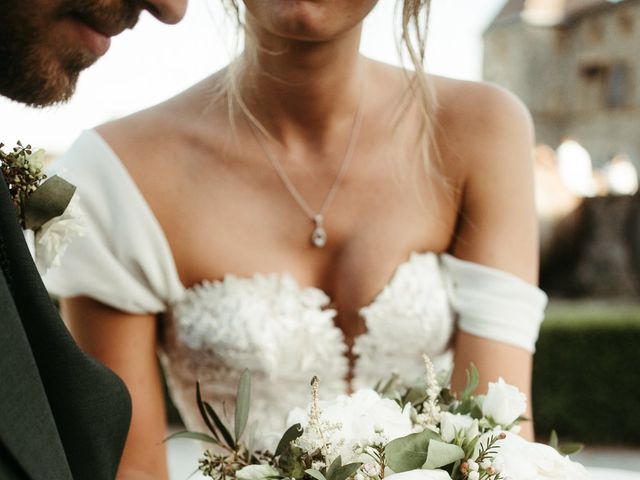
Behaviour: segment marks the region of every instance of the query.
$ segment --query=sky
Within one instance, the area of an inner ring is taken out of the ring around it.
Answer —
[[[136,28],[114,39],[110,50],[104,58],[81,75],[76,94],[68,104],[44,109],[29,109],[0,97],[1,141],[11,147],[18,139],[54,154],[63,153],[82,130],[156,104],[178,93],[226,64],[232,51],[231,32],[225,21],[218,0],[190,0],[189,8],[183,21],[175,26],[163,25],[145,13]],[[482,33],[506,0],[433,0],[428,50],[427,69],[433,73],[463,79],[480,80],[482,71]],[[361,50],[367,56],[393,64],[399,64],[393,33],[393,12],[394,0],[380,0],[378,5],[365,21]]]

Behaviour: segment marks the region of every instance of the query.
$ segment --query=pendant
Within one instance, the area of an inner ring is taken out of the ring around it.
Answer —
[[[325,230],[322,225],[323,219],[322,215],[316,215],[313,220],[315,224],[315,227],[311,236],[311,244],[318,248],[322,248],[326,245],[327,241],[327,234]]]

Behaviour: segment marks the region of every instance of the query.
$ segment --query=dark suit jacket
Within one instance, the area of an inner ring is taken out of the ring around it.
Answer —
[[[106,368],[80,351],[62,322],[43,285],[26,245],[5,183],[0,177],[0,479],[41,480],[107,480],[115,477],[129,426],[131,411],[130,398],[122,381]]]

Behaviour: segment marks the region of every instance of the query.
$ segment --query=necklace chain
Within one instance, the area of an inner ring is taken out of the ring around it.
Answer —
[[[281,164],[268,147],[264,139],[265,134],[256,127],[250,118],[249,124],[256,140],[287,190],[299,206],[314,223],[314,228],[311,238],[311,243],[318,248],[323,248],[327,241],[327,235],[323,225],[324,218],[349,168],[357,142],[363,118],[364,81],[360,91],[360,96],[357,109],[354,116],[349,141],[339,170],[318,211],[313,210],[300,192],[295,186]]]

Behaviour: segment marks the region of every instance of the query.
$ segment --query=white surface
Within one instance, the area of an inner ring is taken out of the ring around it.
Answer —
[[[197,467],[197,463],[200,453],[199,447],[194,441],[180,439],[171,441],[168,444],[169,456],[168,460],[171,480],[186,480],[189,476]],[[592,476],[592,480],[640,480],[640,472],[596,467],[587,467]],[[190,477],[191,480],[201,480],[206,478],[198,473]]]

